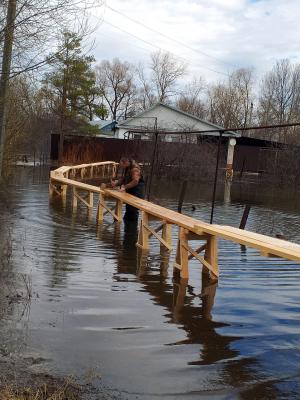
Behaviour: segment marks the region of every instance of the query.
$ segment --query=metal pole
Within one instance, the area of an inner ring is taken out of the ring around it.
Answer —
[[[177,208],[178,213],[181,213],[182,211],[182,207],[187,186],[187,181],[184,181],[182,184],[182,185],[179,198],[178,205],[178,210]]]
[[[244,229],[246,225],[250,210],[251,206],[250,205],[246,205],[244,210],[243,214],[239,227],[239,229]]]
[[[158,133],[156,130],[155,135],[155,142],[152,157],[150,175],[148,180],[147,195],[146,197],[148,201],[150,198],[152,182],[154,167],[156,155],[158,139]]]
[[[214,183],[212,200],[211,213],[210,220],[210,224],[214,223],[213,222],[214,210],[215,204],[216,190],[218,174],[219,162],[221,145],[222,134],[225,132],[222,130],[220,131],[219,132],[219,137],[217,155],[216,165],[215,174]]]

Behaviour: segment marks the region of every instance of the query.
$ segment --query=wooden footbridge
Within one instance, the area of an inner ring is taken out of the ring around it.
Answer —
[[[179,271],[181,278],[187,279],[189,275],[188,263],[190,259],[195,258],[202,264],[204,272],[209,273],[212,279],[218,279],[219,275],[218,258],[218,250],[217,239],[222,238],[243,245],[257,249],[263,256],[278,257],[300,262],[300,245],[283,240],[228,226],[207,223],[179,213],[117,190],[108,189],[81,182],[100,178],[108,180],[116,176],[118,163],[108,161],[99,163],[85,164],[74,166],[64,166],[52,171],[50,175],[49,192],[50,196],[59,196],[66,202],[68,187],[71,191],[73,211],[80,204],[92,211],[94,204],[94,194],[97,194],[97,222],[103,221],[105,215],[111,215],[116,222],[122,222],[122,210],[124,202],[141,210],[141,218],[137,246],[145,251],[149,250],[149,238],[153,236],[160,241],[161,251],[172,251],[171,231],[173,225],[178,227],[178,238],[175,263],[174,264],[174,272]],[[194,250],[190,245],[189,241],[199,241],[200,246]],[[157,227],[150,226],[152,220],[160,222]],[[111,201],[115,203],[111,207]]]

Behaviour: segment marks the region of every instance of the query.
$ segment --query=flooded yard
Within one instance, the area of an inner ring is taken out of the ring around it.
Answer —
[[[134,226],[115,225],[109,215],[99,227],[95,222],[95,211],[92,216],[79,207],[76,214],[72,214],[70,204],[63,206],[60,201],[48,203],[48,170],[18,168],[14,184],[10,187],[12,212],[6,217],[13,243],[11,265],[17,276],[27,276],[31,292],[30,303],[12,302],[9,311],[0,321],[0,344],[1,366],[8,359],[30,360],[30,370],[61,376],[73,374],[90,380],[94,386],[104,387],[107,393],[117,399],[291,399],[300,399],[300,264],[280,259],[262,257],[258,252],[227,241],[219,241],[220,278],[218,283],[202,282],[198,261],[190,262],[190,279],[188,284],[172,281],[177,231],[173,229],[173,250],[170,258],[159,255],[159,243],[152,237],[149,255],[141,255],[135,245],[137,231]],[[246,229],[271,235],[282,234],[289,240],[300,243],[300,207],[299,194],[286,194],[277,189],[263,188],[255,183],[245,185],[233,184],[230,201],[224,202],[221,186],[218,194],[214,222],[238,227],[246,202],[252,205]],[[211,188],[191,184],[182,212],[209,222]],[[180,188],[177,183],[168,184],[160,182],[156,184],[154,192],[157,201],[162,205],[176,210]],[[8,227],[2,224],[2,231]]]

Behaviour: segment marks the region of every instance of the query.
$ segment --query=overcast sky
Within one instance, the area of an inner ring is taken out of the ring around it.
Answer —
[[[208,81],[216,81],[226,79],[226,75],[238,67],[254,67],[258,77],[265,71],[271,68],[275,61],[282,58],[288,58],[293,62],[299,62],[300,30],[300,0],[140,0],[106,0],[106,4],[99,11],[95,11],[101,22],[96,32],[96,44],[93,52],[97,60],[117,58],[131,62],[140,62],[149,63],[149,56],[151,52],[160,49],[169,51],[188,63],[190,74],[203,77]]]

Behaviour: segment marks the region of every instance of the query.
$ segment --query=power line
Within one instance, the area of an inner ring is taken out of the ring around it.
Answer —
[[[107,8],[116,13],[139,25],[170,40],[180,45],[197,53],[205,56],[215,60],[231,66],[235,68],[239,68],[235,65],[230,63],[228,63],[216,57],[204,52],[200,50],[198,50],[192,47],[187,44],[180,41],[157,30],[148,26],[141,22],[134,19],[123,13],[122,12],[115,9],[108,5],[106,5]]]
[[[110,25],[116,29],[122,32],[139,40],[151,46],[163,51],[167,51],[175,55],[176,56],[186,60],[189,61],[188,59],[182,56],[180,56],[174,53],[164,49],[159,46],[155,45],[155,44],[145,40],[145,39],[140,38],[140,37],[129,32],[103,19],[103,20],[106,24]],[[205,67],[201,65],[199,65],[199,67],[210,71],[215,73],[223,75],[228,77],[229,75],[226,73],[218,71],[208,67]]]
[[[204,130],[184,130],[180,131],[176,130],[156,130],[141,128],[129,128],[128,131],[133,132],[139,133],[143,133],[168,134],[180,134],[178,135],[187,134],[193,134],[214,133],[218,133],[222,132],[222,134],[228,132],[247,131],[251,130],[270,129],[274,129],[300,126],[300,122],[295,122],[293,123],[280,124],[261,126],[244,127],[234,128],[222,128],[222,127],[214,129]]]

